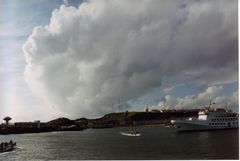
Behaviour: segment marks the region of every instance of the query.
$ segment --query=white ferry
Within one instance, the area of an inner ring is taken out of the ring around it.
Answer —
[[[210,105],[207,109],[202,110],[198,112],[198,117],[194,119],[195,118],[190,118],[187,120],[171,120],[171,122],[178,130],[179,131],[193,131],[208,130],[227,129],[239,128],[239,115],[238,113],[234,113],[221,108],[210,109],[211,105],[211,102]]]

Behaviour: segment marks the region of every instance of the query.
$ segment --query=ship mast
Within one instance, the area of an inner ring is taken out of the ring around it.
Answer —
[[[212,104],[211,99],[209,103],[208,112],[210,109]]]
[[[120,98],[118,98],[118,109],[120,113],[120,108],[121,106],[120,102]]]

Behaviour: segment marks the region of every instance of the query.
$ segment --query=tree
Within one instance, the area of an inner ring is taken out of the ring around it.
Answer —
[[[6,121],[6,125],[8,125],[10,120],[12,119],[9,117],[4,117],[6,118],[2,119]]]

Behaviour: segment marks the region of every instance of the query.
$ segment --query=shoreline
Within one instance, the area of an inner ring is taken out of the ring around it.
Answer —
[[[4,124],[0,125],[0,135],[16,134],[33,133],[51,132],[66,131],[81,131],[87,129],[102,129],[107,128],[130,127],[160,127],[171,126],[171,120],[173,119],[195,117],[197,116],[199,109],[190,109],[185,111],[179,110],[175,110],[160,112],[128,112],[110,113],[103,116],[101,118],[93,119],[82,118],[73,120],[63,117],[52,120],[48,122],[42,122],[38,121],[32,122],[16,122],[12,125],[8,125]]]
[[[6,132],[0,131],[0,135],[10,135],[15,134],[13,135],[22,134],[27,134],[40,133],[57,132],[74,131],[81,131],[89,129],[103,129],[118,128],[139,127],[163,127],[170,126],[170,127],[173,125],[159,124],[146,124],[144,125],[137,125],[121,126],[110,127],[94,128],[90,128],[80,129],[76,130],[78,129],[73,130],[75,129],[59,130],[38,130],[34,129],[36,130],[27,131],[23,131],[19,132],[19,131],[10,132],[4,131]]]

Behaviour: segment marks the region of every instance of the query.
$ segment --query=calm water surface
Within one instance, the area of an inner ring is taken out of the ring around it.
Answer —
[[[76,132],[56,132],[31,134],[9,135],[0,135],[0,140],[3,141],[11,139],[17,142],[18,148],[16,151],[2,154],[0,154],[0,160],[18,160],[41,159],[45,160],[60,159],[72,160],[73,159],[98,159],[96,160],[105,159],[110,159],[114,160],[125,159],[123,160],[132,159],[157,159],[155,160],[171,159],[239,159],[239,137],[238,130],[209,131],[201,132],[194,132],[180,133],[176,132],[174,128],[154,127],[136,127],[134,128],[124,128],[102,129],[92,129]],[[128,132],[133,131],[139,131],[144,134],[140,137],[131,137],[120,135],[120,131]]]

